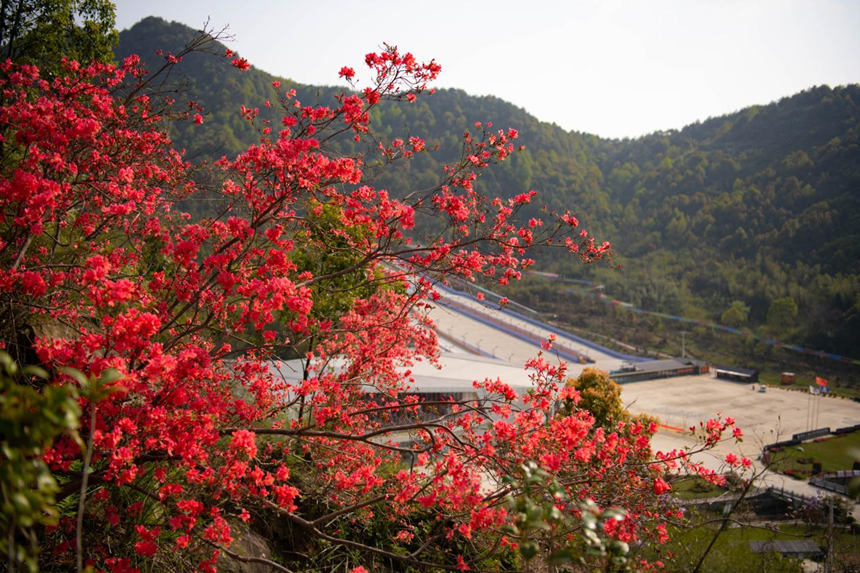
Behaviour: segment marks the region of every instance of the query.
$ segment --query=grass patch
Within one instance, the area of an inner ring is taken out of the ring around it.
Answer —
[[[813,462],[821,463],[822,471],[826,473],[852,469],[854,461],[860,459],[860,432],[855,432],[842,436],[830,437],[821,441],[813,441],[785,448],[780,451],[771,453],[771,458],[773,462],[772,469],[779,472],[791,474],[791,469],[796,474],[808,476],[812,473]]]
[[[705,480],[697,476],[685,476],[671,480],[672,491],[672,495],[683,500],[715,497],[724,493],[724,490],[718,486],[709,483]]]
[[[814,373],[810,372],[806,372],[802,375],[798,375],[796,380],[793,384],[787,385],[783,385],[780,380],[780,372],[772,371],[760,372],[760,382],[770,386],[787,390],[804,392],[808,392],[810,386],[817,387],[814,380]],[[830,394],[834,397],[839,397],[851,399],[860,397],[860,386],[854,385],[835,384],[831,383],[829,387]]]
[[[701,569],[702,573],[728,573],[754,571],[766,571],[770,573],[802,573],[801,563],[799,559],[781,556],[774,552],[758,554],[752,552],[749,543],[753,541],[792,540],[812,540],[825,551],[830,541],[826,527],[805,525],[800,523],[783,523],[776,527],[744,524],[744,516],[734,516],[740,519],[720,534],[713,548],[706,558]],[[668,571],[692,571],[717,531],[720,521],[717,514],[692,510],[688,514],[691,527],[669,527],[670,542],[666,545],[647,544],[642,556],[652,561],[659,560],[663,561]],[[856,551],[857,537],[843,529],[834,533],[832,549],[835,561],[844,564],[845,568],[839,571],[855,571],[860,564],[860,555]]]
[[[782,557],[775,553],[755,554],[750,549],[748,542],[780,539],[795,540],[805,538],[790,533],[773,531],[755,527],[732,527],[721,533],[703,564],[701,571],[705,573],[723,573],[737,571],[765,571],[779,573],[801,573],[802,569],[798,560]],[[648,552],[652,561],[657,559],[662,560],[669,571],[692,571],[715,534],[718,526],[716,522],[691,528],[670,528],[669,533],[671,541],[665,546],[652,546]]]

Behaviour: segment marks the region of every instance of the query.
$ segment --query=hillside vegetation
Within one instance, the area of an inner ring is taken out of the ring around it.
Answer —
[[[536,269],[603,284],[605,294],[653,311],[695,318],[751,331],[760,336],[857,358],[856,341],[860,339],[860,214],[857,191],[860,178],[858,105],[860,86],[820,86],[766,105],[758,105],[683,128],[634,139],[611,140],[559,128],[528,115],[525,111],[495,97],[473,97],[460,90],[443,89],[414,103],[390,102],[374,110],[382,141],[421,133],[434,153],[417,156],[407,168],[386,171],[373,182],[399,197],[438,182],[443,165],[458,158],[462,133],[479,122],[516,128],[527,150],[486,173],[479,184],[481,192],[506,196],[536,188],[549,210],[572,209],[588,231],[613,243],[614,264],[584,267],[547,255],[537,261]],[[304,85],[254,69],[244,73],[218,65],[216,59],[193,53],[170,78],[171,86],[206,109],[203,126],[174,123],[174,139],[194,160],[231,156],[258,137],[267,121],[277,130],[281,115],[277,105],[266,107],[275,80],[295,89],[303,103],[332,103],[334,88]],[[153,69],[159,65],[155,50],[178,51],[195,31],[182,25],[150,17],[120,35],[117,57],[138,52]],[[572,295],[554,306],[573,320],[583,300]],[[260,110],[254,125],[239,114],[242,105]],[[337,142],[341,151],[360,153],[351,140]],[[528,282],[514,292],[528,297]]]

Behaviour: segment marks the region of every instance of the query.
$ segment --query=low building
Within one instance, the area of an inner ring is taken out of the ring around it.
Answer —
[[[720,366],[714,366],[713,369],[717,378],[741,382],[750,383],[758,382],[759,372],[753,369],[748,369],[736,367]]]
[[[528,371],[497,359],[454,352],[443,352],[439,358],[440,368],[425,360],[400,369],[404,375],[402,390],[392,394],[381,391],[371,384],[359,383],[369,403],[383,402],[390,399],[402,403],[408,398],[414,399],[416,407],[407,415],[408,408],[395,409],[375,417],[387,425],[399,424],[406,420],[427,420],[450,414],[453,408],[445,402],[470,401],[479,401],[488,397],[487,391],[475,387],[474,381],[502,379],[520,396],[533,387]],[[294,387],[300,385],[305,376],[303,369],[304,361],[297,360],[268,361],[269,371],[274,377],[288,383],[287,396],[290,401],[295,400]],[[329,373],[337,373],[346,368],[347,364],[343,359],[335,358],[327,362],[323,368]],[[321,373],[311,370],[307,375],[311,379]],[[517,399],[514,404],[522,406],[521,400]]]
[[[619,384],[631,382],[690,375],[706,374],[709,370],[708,365],[704,362],[687,358],[674,358],[676,359],[657,360],[624,364],[621,369],[609,372],[612,380]]]

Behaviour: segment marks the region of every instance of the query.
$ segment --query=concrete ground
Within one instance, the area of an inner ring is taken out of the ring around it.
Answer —
[[[719,413],[733,417],[745,433],[745,444],[760,449],[762,445],[788,439],[795,433],[823,427],[837,428],[860,423],[860,404],[847,399],[822,396],[770,387],[765,393],[753,391],[750,384],[721,380],[709,375],[702,375],[629,383],[622,386],[622,399],[633,413],[645,412],[660,417],[662,423],[685,429]]]
[[[761,472],[758,482],[760,487],[772,486],[812,497],[830,493],[798,480],[763,469],[760,457],[763,445],[792,438],[793,434],[811,429],[826,427],[833,429],[860,423],[860,404],[844,398],[816,396],[801,392],[770,388],[764,393],[752,391],[751,385],[721,380],[711,376],[694,376],[632,383],[622,386],[622,399],[632,413],[647,413],[658,416],[663,424],[685,429],[720,412],[725,416],[732,416],[744,433],[743,442],[727,440],[694,459],[717,471],[725,469],[725,455],[730,452],[750,458],[756,472]],[[652,440],[652,447],[657,451],[669,451],[676,448],[695,447],[697,441],[688,433],[662,428]],[[855,519],[860,519],[860,506],[854,504]]]
[[[732,416],[745,435],[742,444],[729,440],[697,458],[714,470],[724,469],[725,453],[732,452],[758,462],[763,444],[789,439],[795,433],[821,427],[836,428],[860,423],[860,403],[834,397],[814,397],[806,393],[769,387],[766,393],[753,392],[752,385],[721,380],[709,375],[700,375],[631,383],[622,386],[622,399],[632,413],[647,413],[659,417],[663,425],[685,429],[717,415]],[[431,313],[439,331],[449,338],[442,345],[452,353],[442,359],[444,376],[453,382],[461,376],[464,383],[488,377],[515,378],[512,385],[521,386],[523,379],[517,370],[540,350],[539,345],[519,339],[443,306],[438,306]],[[619,368],[622,361],[561,337],[560,341],[595,360],[591,365],[569,364],[569,375],[575,377],[588,365],[608,371]],[[653,450],[664,451],[695,446],[697,441],[688,434],[663,427],[652,441]],[[461,304],[468,305],[547,339],[549,331],[515,319],[467,297],[447,294]],[[761,485],[780,487],[809,496],[826,493],[803,482],[765,471],[760,479]],[[461,341],[499,360],[475,359],[453,341]],[[855,505],[855,512],[860,519],[860,506]],[[552,352],[544,355],[554,361]]]

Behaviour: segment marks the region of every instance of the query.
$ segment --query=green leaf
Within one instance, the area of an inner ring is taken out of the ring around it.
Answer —
[[[549,556],[547,560],[549,564],[559,565],[573,562],[573,557],[571,549],[564,549],[562,550],[558,550],[554,552]]]
[[[528,520],[525,524],[525,529],[535,529],[545,531],[551,530],[551,526],[543,519],[539,518]]]
[[[533,542],[527,541],[519,545],[520,554],[528,561],[536,556],[538,552],[538,546]]]
[[[72,378],[77,381],[82,389],[88,389],[90,384],[90,380],[79,370],[74,368],[68,367],[60,367],[60,372]]]
[[[17,372],[17,365],[12,358],[8,353],[4,351],[0,351],[0,363],[8,375],[14,377]]]
[[[23,493],[19,492],[15,492],[12,496],[12,502],[17,512],[26,513],[30,511],[31,509],[30,501],[28,499]]]
[[[629,545],[625,542],[617,540],[613,540],[609,545],[610,552],[616,555],[627,555],[629,551]]]
[[[28,365],[29,366],[24,366],[21,370],[22,373],[29,376],[34,376],[44,380],[46,380],[49,378],[49,374],[45,369],[38,366]]]
[[[114,368],[108,368],[102,372],[98,380],[99,385],[103,385],[111,383],[123,378],[124,376],[120,371]]]

